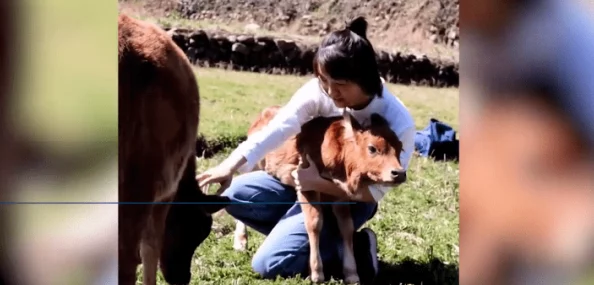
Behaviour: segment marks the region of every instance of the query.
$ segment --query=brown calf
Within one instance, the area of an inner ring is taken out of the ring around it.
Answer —
[[[212,218],[210,214],[224,207],[229,198],[205,195],[199,189],[195,178],[195,151],[194,147],[199,121],[199,93],[196,79],[189,62],[184,54],[163,30],[156,26],[121,14],[118,19],[119,97],[119,202],[139,202],[147,204],[128,205],[119,204],[119,284],[136,284],[136,266],[142,262],[144,272],[143,283],[149,285],[156,284],[156,275],[158,263],[168,283],[189,283],[191,260],[194,251],[211,232]],[[200,202],[219,203],[210,205],[148,204],[152,202],[173,202]]]
[[[362,195],[358,190],[363,186],[378,183],[393,186],[403,183],[407,176],[399,161],[402,144],[396,135],[392,132],[384,118],[377,114],[371,115],[371,127],[363,128],[346,112],[344,116],[315,118],[303,125],[300,134],[289,139],[281,146],[267,155],[254,170],[263,169],[286,184],[296,186],[291,174],[302,160],[303,167],[307,167],[308,162],[304,155],[308,154],[315,163],[321,174],[342,185],[345,194],[339,198],[314,191],[298,192],[298,199],[301,205],[310,242],[310,258],[311,280],[318,283],[324,280],[322,263],[319,251],[319,235],[323,220],[320,205],[314,202],[349,201]],[[346,283],[359,282],[354,256],[352,236],[355,230],[352,223],[349,204],[334,204],[333,208],[344,243],[343,269]],[[265,126],[276,114],[281,107],[274,106],[264,110],[250,127],[248,136]],[[238,222],[235,234],[235,249],[244,249],[247,242],[247,234],[244,223]]]

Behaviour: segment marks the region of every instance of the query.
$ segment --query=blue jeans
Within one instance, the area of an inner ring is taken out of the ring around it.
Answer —
[[[252,204],[234,204],[227,206],[226,211],[232,216],[246,225],[267,236],[262,244],[255,254],[252,260],[252,268],[264,278],[291,277],[297,274],[308,275],[309,243],[300,204],[258,204],[268,202],[297,202],[297,196],[294,188],[283,184],[278,180],[262,171],[256,171],[236,176],[229,187],[221,194],[228,197],[234,202],[250,203]],[[342,239],[330,205],[322,205],[323,209],[324,220],[320,238],[320,253],[325,266],[329,261],[342,260]],[[350,206],[355,229],[358,229],[375,214],[377,203],[365,203],[359,202]]]

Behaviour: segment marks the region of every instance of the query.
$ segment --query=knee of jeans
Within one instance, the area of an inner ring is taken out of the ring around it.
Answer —
[[[285,264],[282,262],[284,258],[279,256],[275,256],[267,254],[262,254],[256,253],[252,260],[252,269],[257,273],[263,278],[268,279],[275,279],[278,275],[282,275],[285,270],[284,269]]]
[[[237,186],[233,184],[220,195],[225,196],[229,198],[232,203],[226,206],[225,209],[230,215],[234,216],[237,214],[241,215],[241,213],[246,206],[238,203],[245,202],[245,193],[241,192],[242,187]]]
[[[225,207],[225,211],[234,218],[237,219],[241,219],[244,215],[244,213],[246,209],[245,205],[237,204],[230,204]]]
[[[224,190],[221,194],[221,196],[225,196],[230,198],[232,200],[236,200],[241,197],[240,192],[240,190],[243,188],[238,186],[241,186],[236,184],[232,182],[227,189]]]

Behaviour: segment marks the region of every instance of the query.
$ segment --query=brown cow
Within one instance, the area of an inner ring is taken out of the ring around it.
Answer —
[[[310,203],[321,202],[344,202],[361,196],[357,190],[362,186],[379,183],[389,186],[395,186],[405,182],[406,174],[399,161],[402,144],[383,117],[377,114],[371,115],[371,127],[363,128],[346,112],[344,116],[315,118],[303,125],[300,134],[289,139],[277,149],[271,152],[256,166],[254,170],[263,169],[286,184],[296,186],[290,172],[296,169],[301,161],[307,167],[306,153],[314,161],[321,174],[342,185],[344,196],[340,197],[331,196],[314,191],[298,192],[298,199],[301,205],[310,242],[310,258],[311,280],[318,283],[324,280],[322,263],[319,251],[319,236],[323,221],[320,205]],[[344,242],[343,272],[347,283],[359,282],[353,250],[353,238],[354,229],[348,204],[334,204],[333,208]],[[274,106],[265,109],[248,129],[248,136],[259,130],[274,118],[280,107]],[[247,232],[244,224],[238,221],[235,233],[235,249],[244,249],[247,242]]]
[[[120,14],[118,19],[119,97],[119,202],[145,202],[138,205],[119,205],[119,284],[136,284],[136,267],[142,261],[144,273],[143,284],[156,284],[156,274],[159,264],[167,283],[189,283],[191,260],[194,251],[210,233],[212,224],[211,213],[223,208],[228,198],[202,194],[195,180],[195,143],[199,121],[199,93],[196,79],[188,59],[164,31],[155,25]],[[209,202],[209,205],[149,204],[153,202]]]

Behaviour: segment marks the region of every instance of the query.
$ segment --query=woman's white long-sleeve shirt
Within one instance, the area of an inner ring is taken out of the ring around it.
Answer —
[[[342,115],[343,108],[338,108],[331,99],[321,89],[317,78],[313,78],[296,91],[288,103],[282,107],[274,118],[261,130],[253,134],[233,151],[230,157],[242,156],[248,161],[237,170],[241,173],[248,171],[269,152],[277,148],[290,137],[299,133],[303,124],[316,117],[322,116],[326,117]],[[391,128],[397,135],[402,142],[403,148],[400,157],[401,164],[406,170],[414,150],[414,139],[416,131],[414,121],[406,106],[384,86],[382,97],[375,97],[368,106],[361,110],[345,109],[363,126],[369,126],[371,113],[377,113],[381,115],[388,121]],[[380,201],[390,188],[379,185],[371,185],[369,189],[371,194],[376,201]]]

